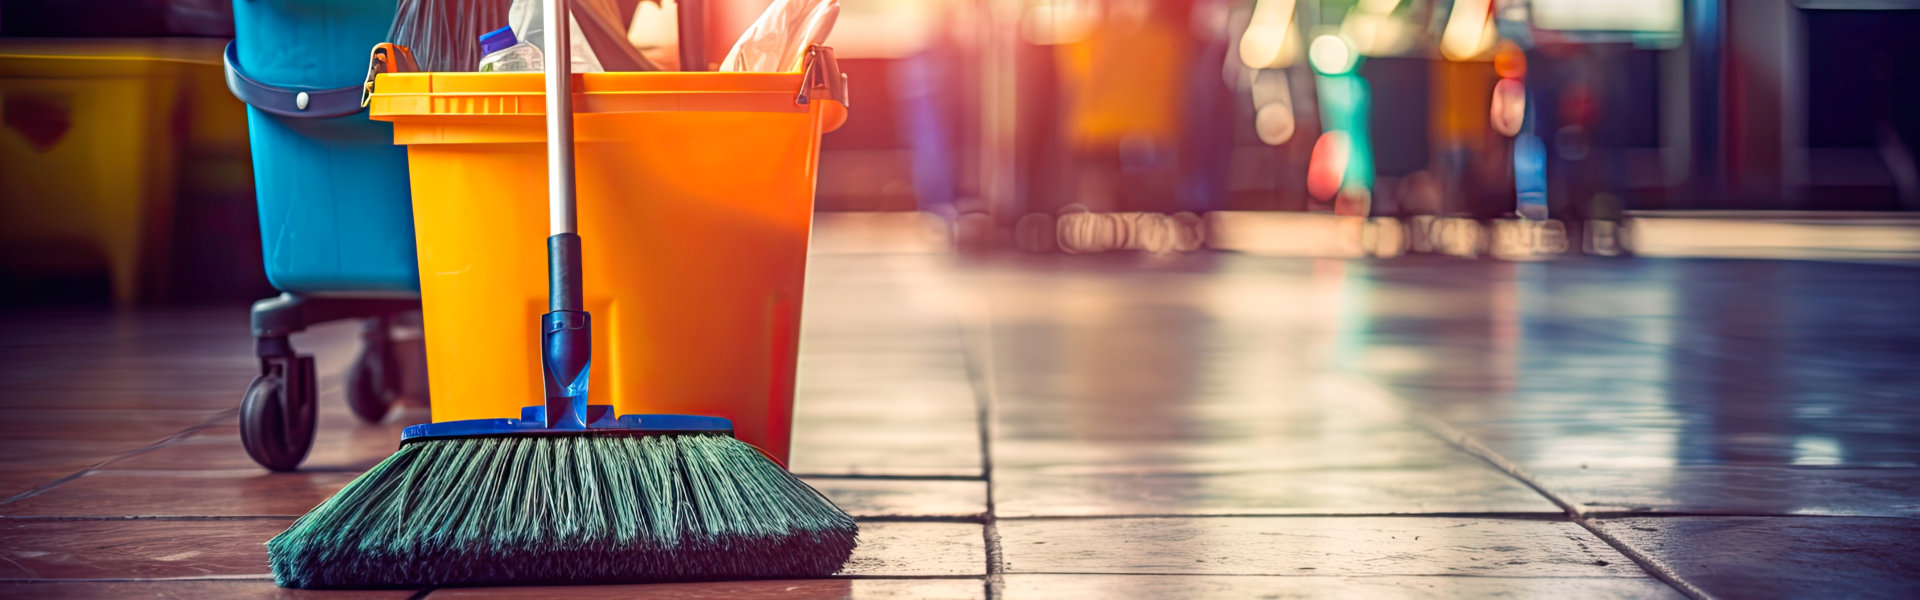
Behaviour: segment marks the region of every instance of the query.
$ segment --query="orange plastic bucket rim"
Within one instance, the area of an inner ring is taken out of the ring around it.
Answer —
[[[783,73],[739,72],[625,72],[572,74],[576,114],[610,114],[652,112],[809,112],[813,103],[824,101],[822,134],[838,129],[847,120],[846,79],[828,47],[815,46],[802,71]],[[367,105],[371,119],[386,121],[414,120],[425,117],[498,116],[545,116],[543,72],[495,73],[457,72],[377,73]]]

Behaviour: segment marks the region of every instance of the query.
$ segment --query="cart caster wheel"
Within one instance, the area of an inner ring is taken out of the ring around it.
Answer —
[[[257,377],[248,388],[240,412],[240,431],[243,444],[250,457],[260,465],[276,472],[292,471],[304,460],[313,443],[316,426],[316,406],[310,389],[297,391],[299,386],[290,386],[283,371],[275,369]]]
[[[375,344],[370,339],[347,373],[345,393],[348,404],[355,416],[364,423],[377,424],[383,421],[399,394],[396,374],[392,368],[391,345],[384,342]]]

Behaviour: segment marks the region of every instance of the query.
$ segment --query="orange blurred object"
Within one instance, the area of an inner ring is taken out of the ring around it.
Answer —
[[[575,74],[577,184],[587,309],[593,313],[594,363],[589,380],[595,403],[612,404],[620,414],[692,414],[730,418],[737,436],[785,464],[788,457],[801,299],[820,136],[845,120],[845,107],[817,93],[808,104],[797,104],[801,73],[659,73]],[[540,73],[422,73],[378,76],[370,110],[374,119],[393,121],[395,143],[408,145],[429,364],[435,422],[510,417],[544,401],[536,322],[547,306],[547,214],[543,84]]]
[[[1437,149],[1459,148],[1476,150],[1483,143],[1487,129],[1492,92],[1499,79],[1486,62],[1432,61],[1430,65],[1430,77],[1434,91],[1430,106],[1430,134]]]
[[[1184,21],[1165,18],[1165,0],[1156,0],[1154,14],[1137,17],[1109,14],[1086,39],[1055,47],[1062,88],[1067,100],[1065,132],[1076,148],[1108,149],[1125,140],[1147,140],[1166,145],[1177,138],[1185,73],[1180,68],[1187,62],[1187,27]]]
[[[1527,61],[1524,53],[1517,44],[1508,40],[1503,40],[1498,43],[1498,48],[1494,57],[1494,68],[1496,73],[1505,78],[1519,78],[1525,76],[1527,69]]]
[[[1338,193],[1344,180],[1351,153],[1351,145],[1345,133],[1338,131],[1330,131],[1322,134],[1316,141],[1311,151],[1308,168],[1307,184],[1309,195],[1320,200],[1329,200]]]

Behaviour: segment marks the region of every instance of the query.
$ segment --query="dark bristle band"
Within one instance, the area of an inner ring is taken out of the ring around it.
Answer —
[[[859,530],[851,517],[809,486],[747,444],[725,435],[589,435],[441,438],[411,442],[267,543],[275,579],[286,587],[321,588],[624,583],[736,579],[822,577],[838,571],[851,556]]]

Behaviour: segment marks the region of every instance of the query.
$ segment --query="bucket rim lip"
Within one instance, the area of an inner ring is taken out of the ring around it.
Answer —
[[[793,93],[803,72],[625,72],[573,73],[575,94],[687,93],[693,94]],[[492,73],[469,72],[377,73],[371,94],[372,98],[429,95],[497,96],[545,96],[544,74],[539,72]]]
[[[800,90],[807,77],[805,73],[634,72],[574,74],[575,113],[580,115],[691,112],[734,112],[804,114],[825,110],[832,125],[825,130],[836,129],[847,109],[840,99],[822,94],[813,98]],[[379,74],[368,97],[367,114],[372,120],[423,124],[475,117],[539,117],[545,113],[543,73],[411,73]]]

